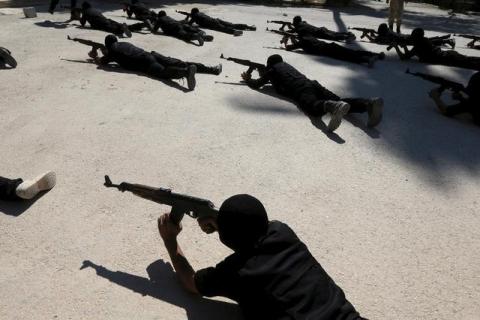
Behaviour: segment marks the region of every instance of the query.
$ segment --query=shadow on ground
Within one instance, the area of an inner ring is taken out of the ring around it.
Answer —
[[[45,192],[40,192],[37,196],[30,200],[8,201],[6,201],[0,200],[0,212],[4,213],[4,214],[12,216],[17,217],[24,213],[26,211],[40,199],[49,191],[43,191]]]
[[[113,283],[145,296],[149,296],[185,309],[189,320],[240,320],[244,318],[241,315],[240,310],[236,304],[208,299],[192,295],[184,291],[179,285],[172,267],[170,264],[160,259],[154,262],[147,267],[148,278],[143,277],[119,271],[112,271],[102,266],[89,261],[84,261],[80,269],[91,268],[95,270],[97,275],[108,280]]]

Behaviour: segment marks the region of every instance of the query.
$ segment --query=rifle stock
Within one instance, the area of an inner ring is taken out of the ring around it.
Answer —
[[[373,29],[366,28],[352,27],[348,27],[349,30],[354,30],[363,32],[360,38],[362,39],[369,35],[376,35],[377,33],[377,31]]]
[[[279,30],[284,31],[284,30],[286,26],[291,27],[292,25],[292,23],[287,21],[271,20],[267,20],[267,23],[281,24],[281,26]]]
[[[195,219],[207,217],[217,217],[218,211],[211,201],[204,199],[176,193],[172,192],[170,189],[158,188],[148,186],[139,184],[133,184],[125,182],[118,184],[113,184],[108,175],[105,175],[105,181],[104,186],[108,188],[117,188],[118,190],[123,192],[128,191],[139,197],[161,204],[171,206],[170,218],[175,224],[179,224],[185,214]]]

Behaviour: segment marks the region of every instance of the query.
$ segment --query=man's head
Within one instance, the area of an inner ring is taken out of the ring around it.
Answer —
[[[253,248],[260,237],[266,234],[268,227],[268,217],[265,209],[261,202],[252,196],[245,194],[239,194],[231,197],[224,201],[219,210],[217,221],[220,240],[223,244],[235,251],[245,251]]]
[[[87,9],[91,8],[91,4],[89,2],[85,1],[82,3],[82,9],[86,10]]]
[[[199,13],[199,9],[197,8],[192,8],[191,10],[191,14],[194,15],[198,14]]]
[[[267,67],[271,67],[278,63],[279,63],[283,62],[283,58],[279,55],[278,54],[274,54],[274,55],[269,56],[267,60]]]
[[[295,16],[293,19],[293,25],[295,26],[299,25],[302,21],[302,20],[301,16]]]
[[[118,41],[117,37],[114,35],[110,34],[105,37],[105,45],[107,49],[110,49],[112,45]]]
[[[158,12],[158,16],[159,18],[162,17],[166,16],[166,12],[163,10],[162,10]]]
[[[411,33],[411,37],[414,43],[419,41],[423,39],[425,35],[424,30],[421,28],[415,28]]]
[[[383,24],[380,24],[377,30],[378,34],[381,35],[385,35],[389,33],[389,28],[387,24],[385,23],[381,23]]]

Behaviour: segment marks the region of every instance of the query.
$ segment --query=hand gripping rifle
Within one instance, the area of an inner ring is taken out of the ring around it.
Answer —
[[[455,34],[455,36],[461,37],[473,40],[467,44],[467,47],[473,48],[475,46],[475,42],[478,41],[480,41],[480,36],[471,35],[467,34]]]
[[[294,33],[285,31],[270,29],[266,28],[266,31],[277,34],[283,36],[282,40],[279,42],[286,45],[288,43],[288,39],[292,39],[298,36]]]
[[[223,59],[234,62],[235,63],[249,67],[248,68],[247,73],[251,75],[254,70],[257,70],[261,77],[265,72],[267,67],[263,64],[258,63],[247,60],[236,58],[230,57],[226,58],[222,53],[220,57],[222,59]]]
[[[352,30],[360,31],[362,32],[361,39],[365,38],[365,37],[370,35],[372,36],[377,35],[377,31],[373,29],[365,28],[354,27],[350,27],[347,29]]]
[[[217,217],[218,211],[211,201],[187,195],[175,193],[170,189],[158,188],[137,184],[133,184],[125,182],[119,184],[113,184],[108,175],[105,175],[105,187],[110,188],[116,188],[122,192],[127,191],[131,192],[135,195],[154,202],[166,205],[171,206],[170,218],[174,223],[178,225],[185,214],[195,219],[207,217]]]
[[[465,92],[465,88],[462,84],[452,81],[436,76],[422,73],[418,72],[411,72],[408,68],[405,73],[410,74],[419,77],[423,79],[440,85],[441,90],[450,89],[454,92],[461,92],[461,91]]]
[[[282,25],[279,30],[284,31],[286,26],[289,26],[287,27],[291,28],[293,24],[290,22],[286,21],[272,20],[268,20],[267,23],[281,24]]]

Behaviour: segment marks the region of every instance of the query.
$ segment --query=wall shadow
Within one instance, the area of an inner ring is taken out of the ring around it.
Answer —
[[[110,281],[111,282],[130,290],[143,296],[149,296],[154,298],[185,309],[188,320],[239,320],[243,319],[241,312],[237,304],[209,299],[190,294],[181,288],[176,278],[175,272],[170,264],[160,259],[152,263],[147,267],[147,271],[149,278],[139,276],[120,271],[112,271],[102,266],[87,260],[83,262],[80,270],[87,268],[93,268],[97,275]]]

